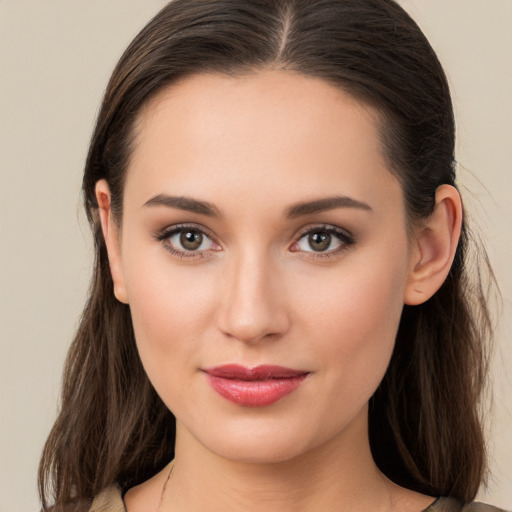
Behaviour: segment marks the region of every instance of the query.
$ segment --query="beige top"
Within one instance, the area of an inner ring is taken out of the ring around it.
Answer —
[[[440,498],[422,512],[507,512],[502,509],[497,508],[492,506],[479,503],[475,503],[464,505],[457,501],[451,498]],[[126,512],[120,489],[116,486],[110,486],[97,495],[88,511],[89,512]]]

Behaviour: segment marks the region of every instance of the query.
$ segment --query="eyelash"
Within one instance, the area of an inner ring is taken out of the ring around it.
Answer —
[[[352,234],[345,230],[331,225],[322,224],[312,227],[305,228],[298,233],[295,241],[292,246],[296,245],[306,236],[315,233],[321,233],[329,235],[334,235],[341,243],[339,247],[328,252],[302,251],[308,254],[307,259],[324,260],[334,258],[346,250],[355,243],[355,239]],[[168,243],[170,238],[176,234],[181,233],[188,230],[196,232],[208,238],[214,243],[216,243],[210,235],[203,229],[197,226],[188,224],[180,224],[167,227],[154,235],[155,239],[163,244],[166,250],[173,255],[183,259],[196,259],[209,257],[208,250],[196,251],[177,250]],[[301,251],[292,251],[296,253]]]
[[[187,231],[194,231],[206,236],[213,241],[213,238],[201,228],[197,226],[188,224],[179,224],[177,225],[170,226],[155,234],[155,239],[163,244],[166,250],[170,252],[173,255],[183,259],[196,259],[208,257],[205,251],[188,251],[178,250],[172,247],[168,242],[173,235]]]
[[[345,230],[331,225],[322,224],[311,227],[309,226],[301,230],[298,234],[293,246],[299,243],[305,236],[315,233],[321,233],[329,235],[333,235],[340,241],[340,246],[327,252],[303,251],[308,254],[308,256],[304,256],[310,259],[323,260],[331,259],[336,257],[347,250],[350,246],[354,245],[356,240],[352,234]]]

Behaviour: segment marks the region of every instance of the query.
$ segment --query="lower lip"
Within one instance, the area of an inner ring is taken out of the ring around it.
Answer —
[[[251,407],[261,407],[270,405],[278,401],[294,391],[300,386],[307,376],[307,374],[300,375],[295,377],[260,380],[247,381],[224,378],[206,374],[208,382],[219,395],[228,400],[239,405]]]

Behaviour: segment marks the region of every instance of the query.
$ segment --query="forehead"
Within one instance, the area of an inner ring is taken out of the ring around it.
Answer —
[[[214,188],[221,189],[231,188],[234,193],[254,195],[262,188],[266,188],[266,198],[275,195],[290,196],[290,200],[332,192],[332,187],[338,187],[344,195],[376,195],[379,184],[396,181],[387,168],[379,136],[380,117],[373,108],[356,100],[341,89],[320,79],[287,72],[270,70],[235,77],[218,74],[201,74],[190,76],[164,89],[143,108],[137,121],[135,147],[128,170],[127,187],[137,194],[142,202],[150,196],[171,191],[186,194],[211,195]]]
[[[323,132],[329,132],[334,136],[339,135],[337,142],[342,142],[342,138],[349,143],[348,136],[352,135],[355,140],[363,129],[367,138],[378,144],[378,128],[382,122],[380,116],[374,108],[357,100],[343,90],[321,79],[291,72],[267,70],[236,76],[222,74],[204,73],[188,76],[162,90],[143,107],[136,121],[137,140],[147,144],[157,130],[163,135],[194,135],[204,141],[211,138],[219,140],[236,131],[240,137],[252,138],[254,143],[263,142],[267,148],[271,138],[288,134],[292,140],[304,136],[311,137],[321,128]],[[342,129],[348,122],[351,126],[350,133]],[[268,134],[267,141],[263,137],[263,129]],[[357,123],[353,122],[355,118],[359,118]]]

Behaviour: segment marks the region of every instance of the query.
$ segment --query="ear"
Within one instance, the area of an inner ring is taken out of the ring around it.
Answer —
[[[106,180],[102,179],[97,182],[95,188],[96,197],[99,208],[99,213],[102,231],[107,249],[111,273],[114,285],[114,296],[122,303],[128,304],[128,300],[125,286],[121,260],[121,254],[120,239],[117,226],[112,217],[110,189]]]
[[[461,198],[459,193],[455,187],[448,185],[442,185],[437,188],[435,199],[436,203],[432,214],[416,231],[413,250],[411,252],[410,266],[407,284],[404,293],[404,303],[410,305],[417,305],[426,301],[436,293],[447,277],[451,267],[461,232],[463,213]]]

